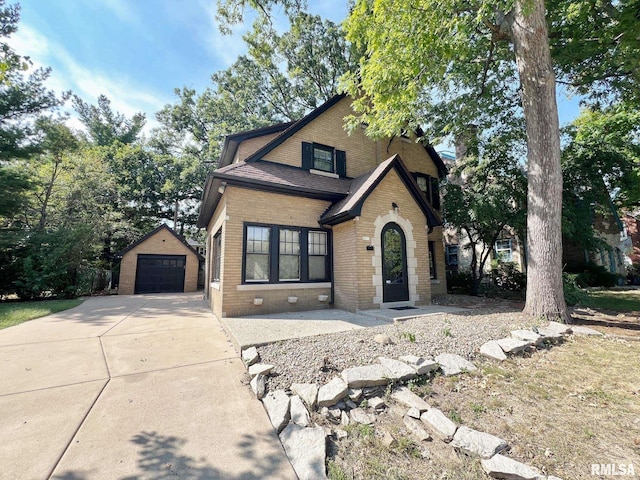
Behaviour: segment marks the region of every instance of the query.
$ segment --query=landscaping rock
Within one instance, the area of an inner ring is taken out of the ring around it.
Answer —
[[[374,341],[382,345],[391,344],[392,342],[391,338],[388,335],[384,334],[376,334],[374,337]]]
[[[268,375],[274,368],[274,365],[258,363],[251,365],[248,370],[249,376],[253,377],[258,374],[264,375]]]
[[[505,338],[497,340],[497,342],[504,352],[508,354],[515,354],[523,351],[531,347],[533,343],[526,341],[518,340],[514,338]]]
[[[539,328],[538,331],[539,335],[541,335],[543,342],[552,342],[556,343],[562,341],[564,337],[563,334],[557,332],[551,329],[545,328]]]
[[[512,338],[519,340],[530,342],[533,344],[537,345],[541,344],[543,340],[542,336],[531,330],[525,330],[515,330],[510,332]]]
[[[439,368],[439,364],[431,358],[426,359],[418,356],[407,355],[407,356],[398,357],[399,359],[414,368],[418,375],[427,375],[435,371]]]
[[[426,441],[431,440],[431,436],[427,433],[423,427],[423,423],[416,419],[405,415],[404,419],[404,423],[408,430],[420,441]]]
[[[401,361],[388,358],[384,357],[378,357],[378,361],[389,371],[389,376],[391,380],[396,381],[405,381],[416,377],[417,373],[414,368]]]
[[[349,387],[366,387],[371,386],[386,385],[389,381],[390,374],[387,369],[380,364],[372,364],[372,365],[348,368],[341,373],[342,377]]]
[[[379,397],[372,397],[372,398],[368,400],[368,406],[374,410],[379,410],[383,409],[386,405],[385,401]]]
[[[409,388],[403,386],[394,390],[391,395],[391,398],[404,405],[410,408],[414,408],[422,412],[429,410],[430,406],[420,397],[411,391]]]
[[[388,448],[389,448],[394,444],[395,440],[395,439],[391,433],[385,430],[383,430],[381,434],[382,438],[381,443]]]
[[[500,454],[496,454],[492,458],[481,460],[482,467],[489,476],[496,479],[515,480],[542,480],[545,478],[539,470]],[[550,479],[554,477],[547,477]]]
[[[502,451],[508,447],[507,443],[503,440],[493,435],[475,430],[461,425],[457,430],[451,443],[454,448],[464,451],[465,453],[487,459]]]
[[[343,411],[335,406],[333,407],[328,408],[329,416],[336,420],[341,420],[341,418]]]
[[[362,393],[362,389],[349,388],[348,393],[349,398],[353,401],[357,402],[361,397],[363,392]]]
[[[604,335],[600,332],[594,329],[582,326],[573,326],[572,328],[572,332],[574,335],[581,336],[602,336]]]
[[[295,383],[291,385],[290,389],[293,394],[298,395],[302,399],[309,409],[314,409],[316,404],[318,392],[318,385],[315,383]]]
[[[416,408],[412,407],[406,412],[406,416],[417,419],[419,419],[421,414],[420,410],[419,410]]]
[[[446,442],[450,442],[453,438],[458,427],[449,418],[445,416],[443,412],[436,408],[431,408],[421,415],[420,420],[427,425],[436,436]]]
[[[348,435],[348,434],[345,430],[339,429],[335,429],[335,435],[337,439],[342,439],[347,437]]]
[[[266,390],[265,376],[261,374],[256,374],[252,379],[250,383],[250,387],[256,396],[258,400],[262,399],[264,397]]]
[[[284,390],[277,390],[268,393],[262,400],[264,406],[268,414],[270,420],[274,428],[279,434],[289,421],[290,417],[289,409],[290,403],[290,399]]]
[[[341,414],[341,424],[346,426],[350,424],[350,419],[348,414],[344,411],[342,411]]]
[[[470,362],[459,355],[444,353],[446,354],[441,354],[435,357],[435,359],[439,364],[445,376],[456,375],[468,370],[468,372],[477,370],[477,368]]]
[[[298,425],[305,427],[310,425],[310,420],[309,413],[302,400],[298,395],[290,396],[290,415],[291,421]]]
[[[548,330],[554,331],[554,332],[562,334],[571,334],[572,330],[572,327],[568,325],[562,323],[551,321],[547,327],[544,327]]]
[[[334,377],[329,383],[319,388],[317,396],[317,406],[320,407],[333,405],[346,396],[348,388],[346,383],[340,377]]]
[[[347,400],[345,403],[346,407],[348,407],[350,409],[357,408],[357,404],[351,400]]]
[[[242,351],[242,359],[246,366],[248,367],[258,362],[260,358],[256,347],[251,347]]]
[[[508,359],[503,350],[500,346],[496,340],[492,340],[485,343],[480,347],[480,351],[481,355],[494,360],[501,361]]]
[[[349,413],[351,421],[362,424],[369,425],[373,424],[375,421],[375,415],[368,414],[362,408],[357,408],[350,411]]]
[[[281,442],[297,476],[301,480],[305,480],[326,479],[325,463],[326,453],[326,444],[325,433],[322,427],[309,428],[305,428],[295,424],[291,424],[284,429],[280,435]]]

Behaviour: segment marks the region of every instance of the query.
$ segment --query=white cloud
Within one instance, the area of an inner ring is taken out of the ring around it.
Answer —
[[[219,23],[216,17],[217,3],[210,0],[199,0],[199,7],[205,12],[208,21],[205,23],[205,27],[199,33],[200,41],[204,46],[212,57],[216,58],[225,68],[234,63],[239,56],[247,53],[247,47],[242,38],[243,35],[248,32],[253,20],[251,15],[245,17],[244,24],[234,25],[232,29],[232,34],[226,36],[220,32]]]
[[[172,100],[156,94],[138,85],[127,76],[113,72],[106,73],[92,70],[82,65],[67,51],[60,45],[50,41],[44,36],[27,25],[23,24],[10,40],[11,46],[20,54],[30,56],[35,67],[48,66],[53,66],[51,75],[47,82],[47,87],[58,92],[71,90],[85,101],[89,103],[95,104],[99,95],[104,94],[110,99],[113,109],[126,115],[131,116],[138,112],[146,113],[147,119],[146,131],[158,125],[153,114]]]
[[[120,20],[127,23],[136,24],[140,24],[139,18],[131,6],[133,2],[125,0],[89,0],[89,2],[100,5],[110,11]]]

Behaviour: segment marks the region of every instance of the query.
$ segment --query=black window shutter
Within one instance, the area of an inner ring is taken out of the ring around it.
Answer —
[[[302,142],[302,169],[309,170],[313,168],[313,144],[306,142]]]
[[[431,186],[432,205],[435,209],[439,210],[440,208],[439,185],[439,181],[437,177],[432,177],[430,178]]]
[[[335,151],[336,161],[336,173],[341,177],[346,177],[347,174],[346,169],[346,155],[345,151],[337,150]]]

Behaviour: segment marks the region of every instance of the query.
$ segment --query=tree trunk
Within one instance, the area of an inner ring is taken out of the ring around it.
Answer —
[[[561,230],[562,202],[562,176],[560,160],[560,145],[558,113],[556,99],[555,77],[552,66],[543,0],[516,0],[514,20],[511,25],[511,31],[522,90],[522,101],[526,126],[528,153],[528,190],[527,245],[528,254],[527,285],[525,313],[550,319],[565,321],[569,320],[563,292],[562,275],[562,253]]]

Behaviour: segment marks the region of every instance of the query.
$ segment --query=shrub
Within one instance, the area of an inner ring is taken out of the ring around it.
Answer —
[[[607,271],[603,266],[592,263],[588,263],[583,271],[577,275],[577,281],[580,286],[585,287],[604,287],[609,288],[615,286],[617,282],[617,275],[614,274]]]
[[[513,291],[522,291],[526,286],[526,274],[519,271],[514,263],[496,263],[492,264],[491,279],[496,286],[504,290]]]
[[[447,287],[450,292],[455,293],[463,293],[467,294],[471,292],[473,285],[473,281],[471,273],[467,271],[458,271],[460,272],[446,271]]]
[[[563,287],[565,300],[568,306],[572,306],[584,303],[587,298],[586,292],[581,289],[579,285],[577,280],[578,274],[563,273]]]

